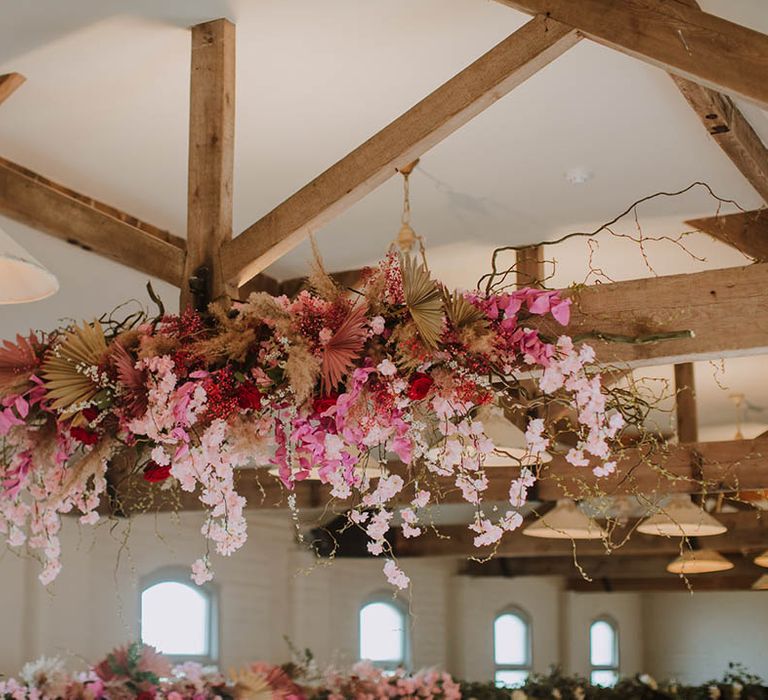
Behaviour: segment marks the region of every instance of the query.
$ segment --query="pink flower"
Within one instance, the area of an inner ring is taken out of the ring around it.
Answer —
[[[410,583],[410,579],[397,565],[393,560],[387,560],[383,568],[385,574],[389,583],[400,589],[406,589]]]
[[[377,369],[379,373],[383,376],[388,377],[394,376],[397,372],[397,367],[389,359],[385,359],[377,365]]]
[[[191,567],[191,578],[197,585],[201,585],[213,579],[213,574],[210,569],[209,563],[206,556],[206,558],[196,560]]]
[[[372,333],[376,335],[380,335],[384,332],[385,328],[385,319],[381,316],[376,316],[371,319],[369,323]]]

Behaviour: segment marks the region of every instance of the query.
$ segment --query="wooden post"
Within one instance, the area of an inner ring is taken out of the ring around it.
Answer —
[[[690,362],[675,365],[674,370],[675,377],[677,434],[679,443],[693,443],[698,441],[697,409],[695,393],[694,372],[694,365]]]
[[[517,251],[516,256],[516,284],[518,288],[525,287],[541,287],[544,276],[543,253],[543,248],[540,246],[532,246]]]
[[[232,236],[233,167],[235,98],[235,26],[226,19],[218,19],[192,27],[190,114],[189,134],[187,252],[181,298],[181,310],[192,306],[205,307],[209,301],[226,297],[228,293],[221,270],[220,249]],[[192,295],[188,281],[192,278],[200,279],[200,292]]]

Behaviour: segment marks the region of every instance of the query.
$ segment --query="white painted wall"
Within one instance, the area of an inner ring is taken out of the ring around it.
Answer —
[[[439,666],[471,681],[493,678],[493,619],[509,606],[523,609],[531,617],[534,671],[545,672],[553,665],[586,675],[588,671],[588,630],[592,619],[608,614],[619,624],[621,673],[628,674],[646,671],[659,678],[674,676],[682,680],[702,680],[721,673],[729,660],[742,660],[751,670],[768,676],[768,665],[764,653],[768,639],[768,599],[757,594],[610,594],[565,592],[558,577],[476,578],[458,575],[460,561],[433,558],[401,561],[412,581],[411,617],[411,653],[413,667]],[[203,552],[205,545],[199,531],[201,515],[186,513],[182,515],[140,516],[112,528],[109,522],[93,530],[68,519],[63,528],[64,571],[48,591],[37,582],[38,563],[7,551],[0,554],[0,673],[15,673],[25,661],[43,654],[60,654],[75,663],[96,661],[107,649],[138,637],[140,578],[168,565],[186,567]],[[282,662],[290,656],[282,636],[287,635],[299,647],[312,649],[321,664],[354,662],[358,643],[358,610],[371,596],[390,593],[378,560],[317,561],[296,543],[291,521],[284,514],[249,513],[249,539],[244,548],[229,559],[214,559],[220,603],[220,664],[224,669],[258,659]]]
[[[747,592],[656,593],[646,593],[643,597],[643,610],[646,665],[657,678],[676,678],[683,682],[703,682],[712,678],[721,677],[730,661],[743,663],[748,670],[768,680],[768,597],[761,591]]]

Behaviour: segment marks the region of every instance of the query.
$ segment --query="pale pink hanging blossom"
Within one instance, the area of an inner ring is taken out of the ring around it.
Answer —
[[[383,569],[389,583],[400,589],[406,589],[410,583],[410,579],[397,565],[394,561],[390,559],[385,562]]]

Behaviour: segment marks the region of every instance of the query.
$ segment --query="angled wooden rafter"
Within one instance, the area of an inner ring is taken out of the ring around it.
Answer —
[[[710,136],[726,154],[746,179],[762,198],[768,204],[768,150],[749,122],[730,97],[681,77],[671,75],[681,93],[698,116]]]
[[[239,287],[306,238],[310,232],[326,224],[396,173],[397,168],[413,161],[571,47],[580,39],[576,31],[544,18],[535,18],[436,90],[404,114],[224,246],[222,261],[226,278]]]
[[[670,72],[670,76],[709,134],[760,196],[768,204],[768,149],[741,111],[728,96]],[[697,227],[759,261],[768,260],[768,218],[763,220],[764,228],[761,235],[722,235],[729,233],[716,224],[720,217],[714,217],[708,231],[701,226]],[[676,0],[691,8],[700,9],[697,0]],[[697,221],[689,221],[688,224],[696,225]]]
[[[752,101],[764,109],[768,108],[768,83],[763,79],[768,72],[768,36],[674,0],[578,0],[496,0],[502,4],[530,14],[543,15],[577,29],[590,39],[713,89]]]
[[[144,273],[178,286],[182,285],[185,248],[184,240],[110,206],[78,193],[10,161],[0,158],[0,214]]]
[[[27,79],[22,74],[15,72],[11,73],[0,75],[0,105],[13,94]]]
[[[686,221],[688,225],[730,245],[750,257],[760,262],[768,262],[768,209],[749,211],[704,218],[694,219]]]

